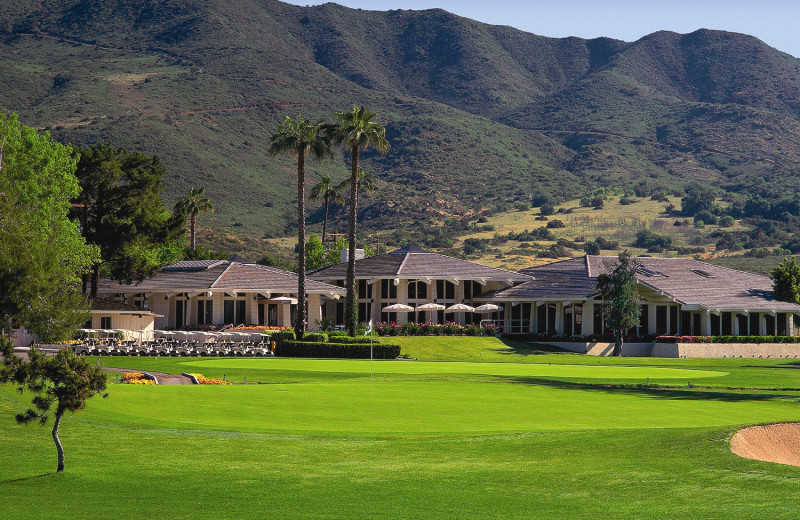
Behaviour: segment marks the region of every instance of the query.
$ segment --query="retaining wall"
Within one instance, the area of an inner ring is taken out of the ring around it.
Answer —
[[[790,343],[786,344],[778,343],[623,343],[622,357],[700,358],[800,358],[800,343]],[[614,343],[598,342],[548,342],[547,344],[570,351],[589,355],[602,356],[612,356]]]

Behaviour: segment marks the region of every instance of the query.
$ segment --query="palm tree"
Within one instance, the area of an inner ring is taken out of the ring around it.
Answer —
[[[358,190],[360,194],[362,190],[371,194],[375,188],[375,179],[373,173],[366,174],[363,168],[359,167],[358,180]],[[352,180],[348,177],[334,188],[340,192],[346,192],[349,188]]]
[[[343,144],[351,152],[351,168],[348,243],[348,262],[346,280],[345,324],[349,335],[354,335],[357,322],[357,306],[355,282],[355,253],[358,199],[359,171],[359,160],[361,151],[372,147],[383,154],[388,152],[390,145],[385,136],[385,126],[371,121],[375,114],[366,110],[363,106],[359,107],[354,106],[352,111],[336,113],[335,117],[339,120],[339,125],[336,131],[336,141]]]
[[[298,206],[297,210],[298,228],[298,300],[295,327],[295,334],[298,339],[303,339],[306,323],[305,294],[305,191],[305,160],[308,155],[320,161],[327,156],[332,157],[331,142],[331,127],[320,120],[316,123],[312,123],[299,115],[295,122],[288,115],[282,124],[277,127],[276,132],[270,137],[270,146],[268,152],[272,157],[284,153],[289,153],[297,157],[297,196]]]
[[[196,244],[196,224],[199,213],[214,213],[214,207],[211,202],[211,199],[204,194],[204,188],[195,189],[193,186],[190,190],[189,196],[179,200],[175,205],[175,211],[190,216],[190,243],[191,251],[195,252]]]
[[[343,191],[341,183],[333,186],[330,175],[324,175],[317,184],[312,187],[309,199],[315,201],[320,199],[324,199],[324,217],[322,237],[322,243],[325,244],[326,231],[329,209],[329,203],[337,203],[344,204],[344,200],[341,194]]]

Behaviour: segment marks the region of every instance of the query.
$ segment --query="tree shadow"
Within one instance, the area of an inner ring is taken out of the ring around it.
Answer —
[[[23,477],[14,479],[4,480],[0,481],[0,485],[26,481],[31,480],[37,479],[48,476],[53,475],[53,473],[46,473],[27,477]]]
[[[502,355],[518,355],[522,356],[541,355],[578,355],[580,354],[549,345],[533,343],[525,343],[513,340],[505,339],[500,339],[506,348],[502,349],[492,349],[492,351]]]
[[[731,402],[786,400],[798,401],[798,396],[772,392],[758,391],[735,392],[693,387],[684,389],[654,385],[634,384],[623,384],[587,383],[548,379],[513,376],[506,377],[500,376],[504,381],[512,384],[533,385],[538,385],[568,390],[577,390],[632,395],[656,399],[687,400],[709,400]]]

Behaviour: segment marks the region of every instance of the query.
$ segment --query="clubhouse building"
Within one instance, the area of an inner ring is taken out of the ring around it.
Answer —
[[[613,269],[618,258],[588,255],[512,272],[407,246],[399,250],[355,260],[360,321],[403,323],[407,321],[462,324],[494,322],[509,334],[538,334],[552,336],[588,336],[604,334],[603,302],[596,289],[598,275]],[[717,266],[692,259],[639,257],[636,281],[642,301],[641,318],[635,332],[638,336],[673,335],[800,335],[800,305],[776,300],[768,277]],[[146,310],[156,330],[229,324],[292,326],[297,300],[297,274],[231,259],[180,262],[166,266],[154,277],[137,284],[119,284],[105,279],[98,291],[105,301],[128,305],[117,312],[132,313],[137,309]],[[346,262],[307,272],[308,329],[317,330],[321,321],[343,326]],[[93,317],[109,328],[123,328],[114,321],[114,313],[94,312]],[[477,314],[468,308],[490,303],[500,307],[497,312]],[[409,312],[384,311],[398,303],[415,309]],[[462,307],[454,312],[446,311],[454,306]],[[430,310],[416,310],[424,305]]]

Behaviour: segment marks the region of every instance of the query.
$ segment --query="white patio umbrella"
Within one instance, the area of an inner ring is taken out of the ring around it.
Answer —
[[[440,304],[432,303],[426,303],[416,307],[417,312],[418,311],[436,311],[445,309],[445,306]]]
[[[411,312],[415,310],[414,307],[408,305],[397,303],[398,304],[393,304],[386,307],[382,309],[382,312]]]
[[[458,303],[444,309],[444,313],[469,312],[474,312],[474,308],[466,304]]]
[[[434,303],[426,303],[416,307],[415,311],[426,311],[430,312],[437,311],[445,309],[445,306],[440,304]]]
[[[503,311],[503,307],[495,304],[487,303],[474,308],[473,312],[485,314],[486,313],[498,312]]]

